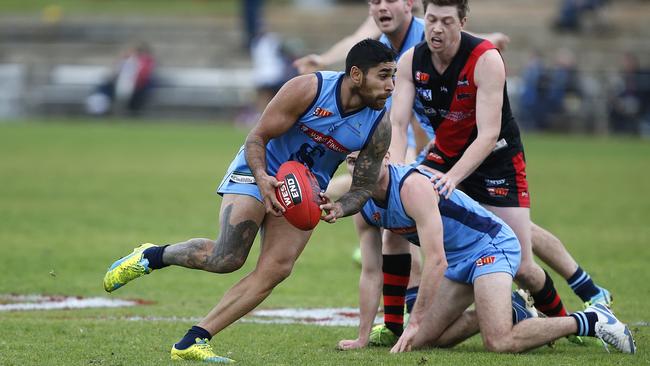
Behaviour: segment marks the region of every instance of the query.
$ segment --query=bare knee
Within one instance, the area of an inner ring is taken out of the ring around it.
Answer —
[[[255,272],[267,285],[271,289],[283,281],[290,276],[293,267],[293,263],[289,263],[277,262],[270,263],[267,261],[259,264],[255,271]]]
[[[502,353],[515,353],[523,351],[517,345],[514,341],[511,336],[507,335],[503,335],[499,336],[483,336],[483,342],[484,346],[489,352]]]
[[[522,262],[518,271],[515,277],[515,281],[522,287],[528,290],[533,291],[537,290],[543,286],[544,279],[543,275],[543,271],[532,260],[527,262]]]

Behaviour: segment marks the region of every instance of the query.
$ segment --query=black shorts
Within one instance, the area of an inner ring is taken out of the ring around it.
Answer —
[[[530,198],[525,168],[525,158],[523,149],[515,148],[509,148],[494,152],[469,176],[457,187],[469,196],[480,203],[500,207],[523,207],[530,208]],[[455,162],[445,157],[434,146],[420,164],[445,173],[452,167]]]

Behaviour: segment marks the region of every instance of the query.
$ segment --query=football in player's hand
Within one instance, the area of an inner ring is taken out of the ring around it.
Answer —
[[[295,161],[287,161],[280,166],[276,175],[276,179],[283,184],[276,188],[276,197],[285,209],[284,216],[292,225],[299,229],[307,231],[312,229],[319,223],[321,212],[319,205],[321,204],[320,191],[320,187],[316,178],[312,172],[304,165]]]

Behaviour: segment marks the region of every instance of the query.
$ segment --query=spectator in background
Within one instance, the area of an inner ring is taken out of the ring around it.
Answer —
[[[295,58],[295,53],[292,48],[280,35],[270,32],[263,32],[259,36],[254,38],[251,47],[251,55],[253,70],[253,78],[255,85],[256,93],[255,110],[242,113],[237,119],[239,123],[247,126],[251,126],[257,123],[262,111],[284,84],[286,82],[298,74],[297,69],[292,65]]]
[[[578,70],[575,56],[573,52],[567,48],[560,48],[556,53],[554,66],[549,71],[547,89],[547,110],[554,115],[562,117],[571,116],[576,116],[581,108],[583,96],[580,75]],[[560,122],[565,123],[562,119]]]
[[[551,128],[559,128],[563,130],[572,130],[582,108],[584,95],[574,53],[568,49],[562,48],[557,51],[554,65],[548,68],[543,64],[542,56],[538,51],[534,51],[522,74],[522,92],[520,102],[520,113],[526,129],[535,130],[545,130]]]
[[[94,115],[104,115],[109,113],[116,107],[119,109],[126,109],[131,115],[137,115],[144,105],[153,84],[153,74],[155,66],[155,61],[149,47],[146,43],[141,43],[129,49],[121,58],[114,70],[106,81],[97,87],[94,93],[87,98],[86,103],[87,112]]]
[[[260,34],[263,27],[262,20],[262,16],[264,0],[241,0],[242,8],[242,19],[244,34],[244,47],[246,51],[250,50],[253,44],[253,40]]]
[[[562,0],[557,17],[553,25],[556,30],[574,32],[581,30],[583,23],[582,21],[584,16],[591,13],[594,16],[597,26],[603,26],[602,15],[602,9],[608,0]]]
[[[546,71],[541,52],[537,50],[532,51],[528,62],[524,68],[521,76],[522,82],[522,90],[520,98],[520,117],[522,127],[528,130],[539,130],[547,128],[547,112],[545,98]]]
[[[639,134],[642,126],[650,126],[650,71],[641,68],[637,56],[631,53],[624,53],[622,60],[621,69],[615,84],[610,99],[609,108],[610,128],[613,133]]]

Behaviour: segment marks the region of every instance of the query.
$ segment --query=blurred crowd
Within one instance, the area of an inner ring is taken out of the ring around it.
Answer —
[[[650,70],[641,65],[637,56],[632,51],[620,56],[618,71],[613,74],[603,74],[585,73],[573,51],[566,48],[559,48],[552,54],[543,54],[541,50],[531,50],[528,62],[518,75],[509,75],[509,79],[514,81],[510,87],[514,111],[521,127],[530,131],[608,132],[637,135],[650,135]],[[242,46],[251,61],[256,99],[239,112],[235,120],[248,128],[255,123],[266,105],[285,82],[299,73],[293,62],[304,54],[297,42],[272,31],[265,21],[264,0],[241,0],[241,13]],[[145,107],[150,92],[155,85],[155,62],[153,53],[146,43],[139,43],[120,56],[113,73],[96,88],[86,101],[86,112],[95,115],[106,115],[118,111],[136,115]],[[608,28],[602,13],[607,0],[561,0],[551,29],[564,32],[580,32],[588,22],[591,26],[590,31]],[[595,121],[605,116],[607,120],[599,124]]]
[[[599,112],[607,113],[609,132],[617,134],[646,134],[650,126],[650,70],[642,68],[636,55],[630,52],[623,54],[620,58],[618,71],[599,80],[581,73],[575,56],[571,50],[562,48],[557,51],[552,62],[549,66],[539,51],[532,52],[528,63],[519,76],[521,83],[517,108],[520,126],[528,130],[547,130],[589,132],[594,132],[595,126],[594,120]],[[605,110],[601,110],[604,102]]]
[[[581,72],[576,55],[569,48],[559,48],[554,55],[544,55],[538,50],[532,50],[528,63],[519,75],[510,75],[511,79],[519,80],[519,88],[514,88],[514,109],[521,127],[530,131],[540,131],[601,132],[595,121],[599,114],[608,116],[604,128],[609,132],[616,134],[648,135],[650,131],[650,70],[642,68],[636,55],[631,52],[622,54],[617,73],[595,77]],[[282,84],[298,73],[291,63],[298,55],[296,50],[286,47],[287,43],[280,35],[266,31],[263,19],[263,0],[243,0],[242,18],[245,34],[245,47],[250,47],[253,66],[258,81],[255,109],[250,109],[240,117],[239,121],[247,125],[255,123],[259,114]],[[561,0],[558,5],[556,17],[551,27],[556,31],[580,32],[588,22],[590,31],[604,31],[609,28],[603,13],[608,0]]]

